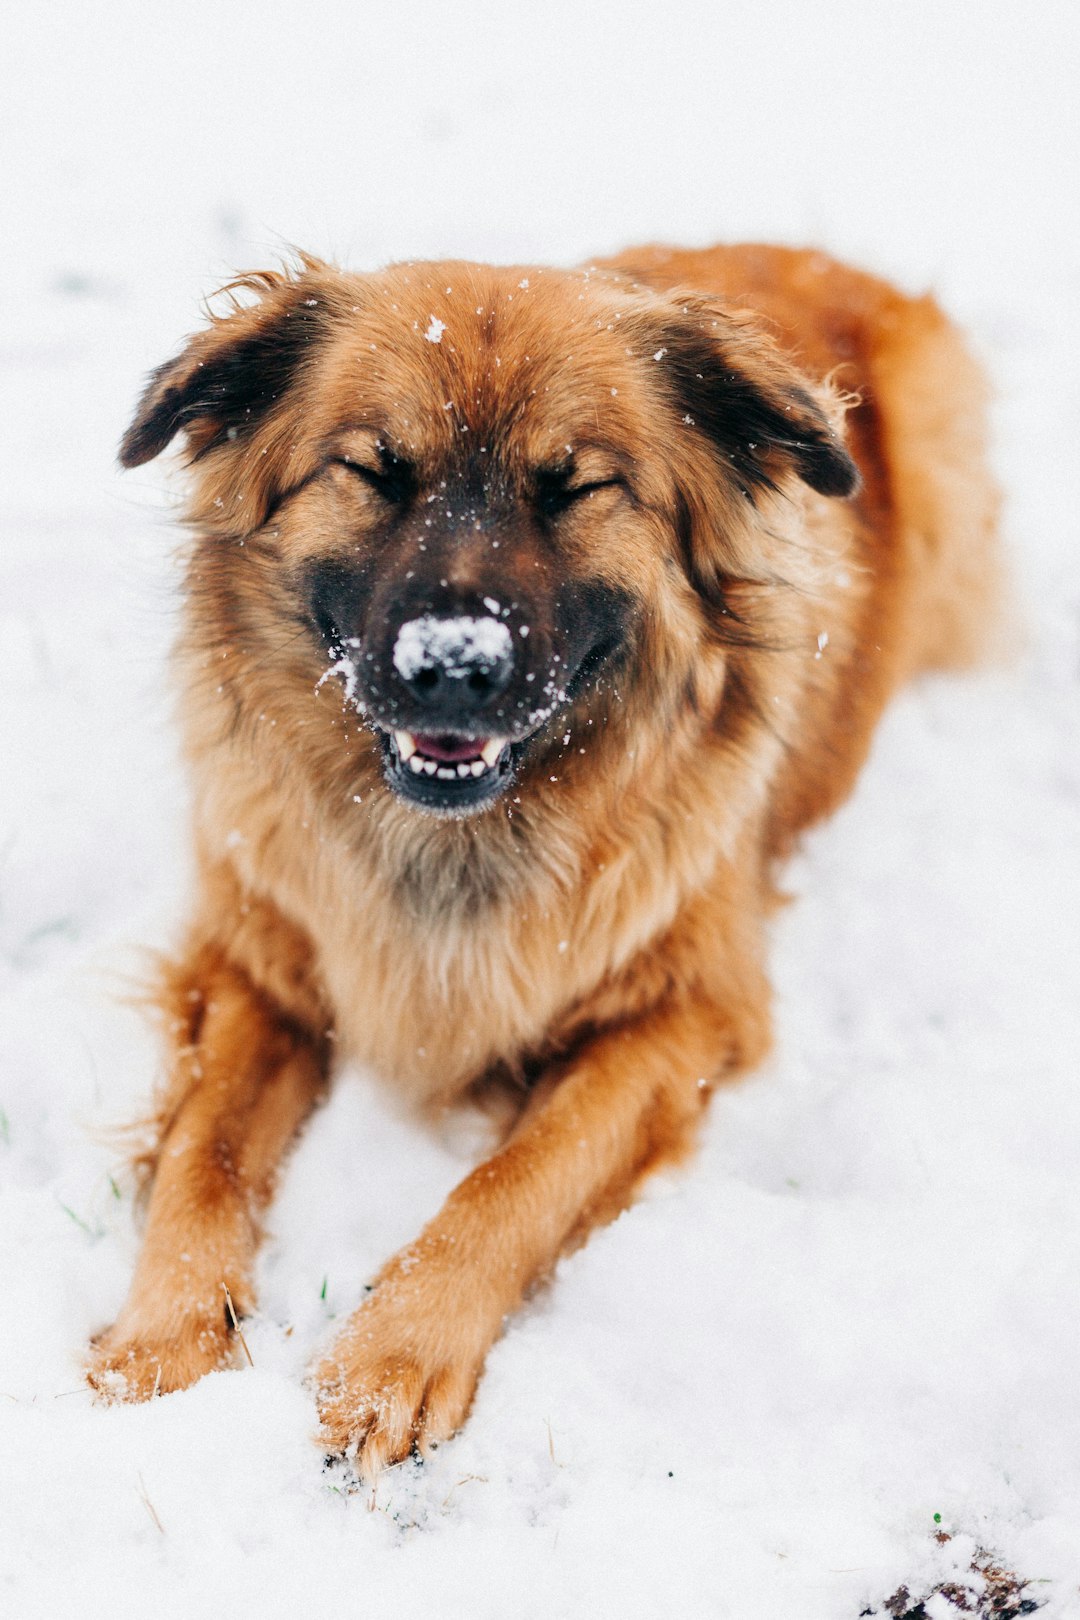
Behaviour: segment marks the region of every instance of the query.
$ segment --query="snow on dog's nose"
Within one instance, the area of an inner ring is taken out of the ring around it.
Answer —
[[[426,615],[405,621],[399,629],[393,649],[393,664],[403,683],[425,710],[447,722],[466,722],[506,689],[513,673],[514,657],[512,638],[506,624],[491,616],[475,617],[463,615],[448,618]]]

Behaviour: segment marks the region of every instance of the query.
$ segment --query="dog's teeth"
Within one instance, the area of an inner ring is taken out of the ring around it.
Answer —
[[[422,763],[422,767],[425,773],[429,775],[434,775],[438,767],[435,761],[431,759],[424,759]]]
[[[416,754],[417,746],[415,738],[410,732],[403,730],[395,730],[393,736],[402,762],[407,762]]]
[[[452,780],[456,779],[456,773],[452,768],[444,767],[440,767],[435,771],[439,779],[448,780]]]
[[[478,777],[486,772],[489,768],[482,759],[477,759],[471,763],[470,769],[473,776]]]
[[[472,766],[467,762],[458,763],[457,770],[458,776],[462,778],[472,775]]]
[[[501,754],[505,745],[505,739],[497,737],[492,737],[485,742],[481,750],[481,758],[487,767],[493,767]]]
[[[424,762],[418,754],[414,753],[408,760],[409,768],[413,773],[418,774],[424,770]]]

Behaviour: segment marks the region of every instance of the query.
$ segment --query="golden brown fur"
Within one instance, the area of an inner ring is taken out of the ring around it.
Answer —
[[[815,253],[742,246],[693,252],[639,249],[584,271],[498,270],[466,263],[347,275],[309,260],[294,274],[245,278],[231,307],[153,379],[123,449],[129,464],[148,459],[184,429],[191,457],[189,598],[179,657],[201,882],[187,944],[162,995],[173,1030],[173,1061],[161,1108],[147,1235],[130,1298],[91,1359],[99,1390],[139,1397],[184,1386],[231,1353],[223,1285],[241,1311],[250,1306],[258,1220],[273,1185],[274,1166],[321,1089],[331,1040],[423,1106],[501,1081],[521,1101],[504,1147],[459,1187],[414,1245],[393,1260],[315,1374],[326,1445],[356,1450],[367,1473],[450,1433],[464,1419],[488,1347],[519,1300],[568,1245],[629,1198],[650,1166],[685,1151],[710,1086],[758,1061],[769,1046],[766,920],[773,901],[773,869],[801,831],[840,802],[852,785],[886,698],[902,680],[924,670],[971,662],[992,624],[997,578],[994,494],[982,458],[983,378],[953,328],[930,299],[917,300]],[[360,567],[380,568],[371,495],[326,455],[377,425],[436,492],[479,457],[499,459],[484,497],[507,514],[505,531],[486,527],[483,557],[464,529],[451,555],[462,576],[492,567],[492,532],[506,533],[498,575],[509,592],[538,576],[614,583],[634,608],[629,649],[542,730],[509,798],[468,819],[430,819],[385,786],[373,735],[326,669],[296,606],[304,571],[354,538]],[[584,474],[603,484],[556,531],[553,552],[531,537],[524,512],[530,471],[571,443]],[[764,438],[728,441],[726,387],[765,425]],[[854,499],[842,499],[845,439],[863,480]],[[678,386],[716,417],[678,409]],[[424,337],[433,318],[446,324],[441,342]]]

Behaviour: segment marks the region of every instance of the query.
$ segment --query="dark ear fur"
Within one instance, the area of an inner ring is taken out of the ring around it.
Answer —
[[[680,317],[663,330],[663,370],[681,414],[711,439],[748,493],[775,488],[776,467],[786,463],[810,488],[829,496],[851,497],[861,485],[858,469],[807,386],[807,379],[777,351],[771,340],[740,316],[718,314],[714,307],[680,299]]]
[[[180,430],[188,431],[196,458],[259,420],[286,388],[321,333],[325,319],[323,301],[300,297],[304,283],[274,271],[242,278],[225,290],[233,293],[241,287],[258,294],[260,303],[245,307],[234,300],[234,310],[191,339],[180,354],[154,371],[140,400],[136,414],[120,445],[119,460],[124,467],[140,466],[160,453]]]

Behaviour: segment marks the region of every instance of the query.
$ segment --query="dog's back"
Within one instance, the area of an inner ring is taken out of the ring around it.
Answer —
[[[601,263],[660,290],[686,286],[762,316],[782,347],[810,374],[828,378],[855,401],[846,421],[847,436],[863,476],[862,503],[874,511],[870,565],[897,578],[907,620],[896,638],[898,679],[927,670],[963,668],[977,662],[993,642],[998,622],[1000,568],[994,538],[999,503],[995,487],[984,471],[988,382],[961,334],[931,297],[909,298],[889,283],[816,251],[745,243],[694,251],[652,247],[630,251]]]
[[[832,812],[851,789],[882,707],[900,682],[925,671],[968,668],[997,648],[1001,639],[1002,565],[996,541],[999,495],[986,467],[988,384],[961,333],[930,295],[912,299],[885,281],[818,252],[756,243],[691,250],[649,245],[600,262],[600,266],[659,290],[686,288],[754,312],[784,350],[810,375],[827,379],[850,400],[844,431],[864,481],[858,496],[860,565],[873,580],[853,629],[857,643],[868,651],[856,682],[846,681],[838,695],[843,712],[806,716],[802,734],[821,755],[816,764],[803,756],[778,787],[773,824],[776,849],[783,853],[804,826]]]

